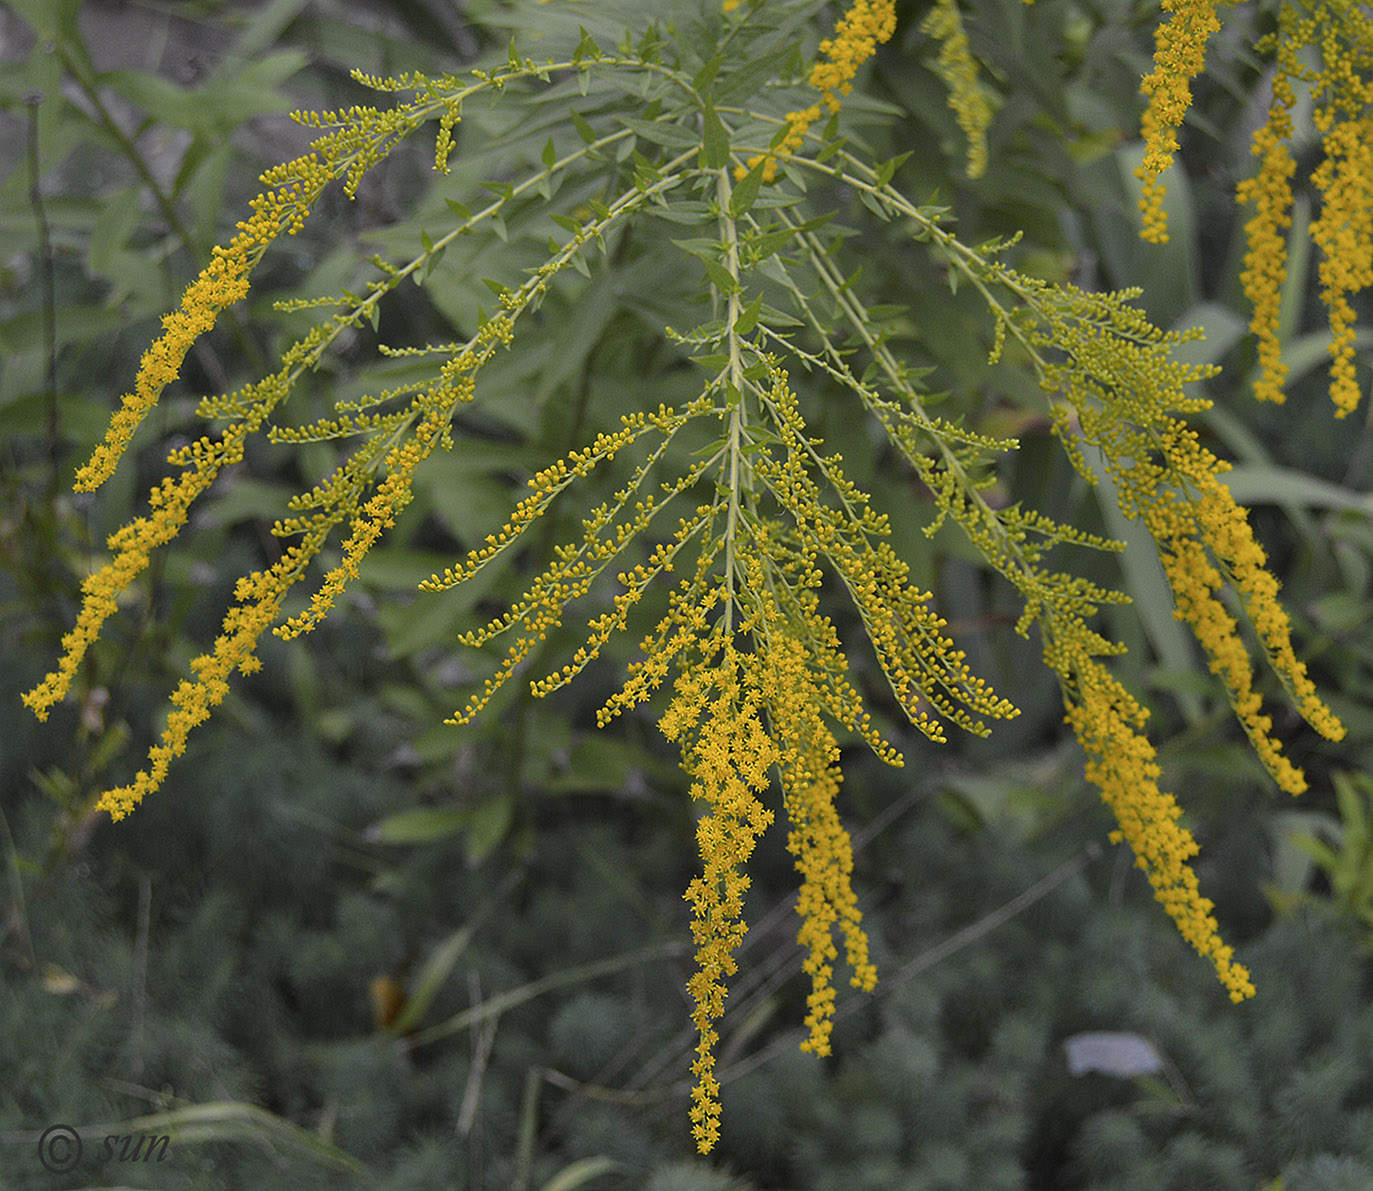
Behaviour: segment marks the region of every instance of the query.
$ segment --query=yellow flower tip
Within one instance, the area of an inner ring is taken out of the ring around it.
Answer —
[[[119,822],[130,814],[141,800],[143,791],[139,788],[146,780],[146,774],[140,774],[138,782],[133,786],[106,791],[97,802],[96,809],[108,813],[112,822]]]
[[[1256,988],[1252,982],[1249,971],[1241,965],[1231,964],[1224,977],[1231,1003],[1239,1004],[1248,999],[1253,998],[1256,994]]]
[[[60,692],[57,687],[57,675],[49,675],[47,679],[37,687],[21,695],[21,702],[29,708],[40,722],[46,722],[49,716],[51,707],[63,697],[64,691]]]
[[[988,161],[987,133],[993,118],[991,106],[979,82],[977,68],[956,0],[937,0],[920,27],[941,43],[935,69],[948,87],[948,105],[967,141],[966,173],[971,180],[984,174]]]

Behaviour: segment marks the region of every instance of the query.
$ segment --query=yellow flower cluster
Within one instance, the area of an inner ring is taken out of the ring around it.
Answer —
[[[1161,772],[1154,749],[1142,730],[1148,713],[1095,658],[1094,636],[1079,622],[1064,625],[1058,638],[1045,626],[1045,662],[1059,675],[1067,705],[1067,718],[1087,758],[1086,777],[1097,786],[1120,826],[1112,842],[1126,842],[1180,933],[1214,968],[1233,1001],[1238,1002],[1255,994],[1247,969],[1233,961],[1233,950],[1220,939],[1211,901],[1201,896],[1189,859],[1199,851],[1193,835],[1179,823],[1182,811],[1173,796],[1157,786]]]
[[[582,540],[557,547],[554,562],[538,575],[523,595],[483,628],[462,634],[459,642],[475,649],[513,630],[519,633],[497,670],[448,722],[461,725],[471,721],[562,618],[565,606],[589,593],[594,582],[637,536],[644,532],[664,506],[699,477],[704,465],[688,469],[678,481],[663,485],[661,498],[640,492],[642,483],[690,414],[660,406],[656,414],[639,413],[623,417],[620,431],[598,435],[593,444],[540,471],[527,482],[533,491],[518,504],[509,521],[457,566],[422,583],[422,590],[439,591],[462,584],[515,544],[549,508],[556,496],[598,464],[610,461],[630,445],[649,434],[662,435],[662,441],[625,486],[583,520]],[[654,574],[671,567],[675,548],[656,549],[649,565],[619,576],[627,590],[616,598],[614,611],[591,622],[592,638],[559,673],[532,684],[533,693],[542,697],[563,685],[592,659],[612,633],[625,626],[630,609]]]
[[[179,309],[163,318],[164,332],[143,355],[132,392],[125,395],[107,430],[104,441],[96,447],[90,460],[76,472],[75,490],[92,492],[108,479],[142,421],[157,402],[165,386],[176,379],[190,345],[211,328],[221,312],[248,294],[248,274],[267,246],[283,231],[295,235],[329,176],[328,171],[312,153],[271,170],[261,178],[267,190],[252,201],[253,216],[238,224],[238,233],[226,247],[214,247],[211,262],[185,290]]]
[[[1198,435],[1175,413],[1195,413],[1210,406],[1204,397],[1186,397],[1182,386],[1210,375],[1214,369],[1186,366],[1172,358],[1173,348],[1187,336],[1159,332],[1117,295],[1089,295],[1065,286],[1039,292],[1035,310],[1046,322],[1029,341],[1065,355],[1064,363],[1041,363],[1041,383],[1066,397],[1076,414],[1080,439],[1099,448],[1125,516],[1141,519],[1155,541],[1175,599],[1176,615],[1190,626],[1225,686],[1236,717],[1279,787],[1297,794],[1306,786],[1302,773],[1283,755],[1254,686],[1253,667],[1236,622],[1218,597],[1225,585],[1234,589],[1273,669],[1308,722],[1329,739],[1340,739],[1345,729],[1318,696],[1291,644],[1289,620],[1278,599],[1278,585],[1240,507],[1219,477],[1229,468],[1201,445]],[[1183,936],[1212,963],[1235,1001],[1253,993],[1247,976],[1217,934],[1210,901],[1201,897],[1187,860],[1197,850],[1171,795],[1160,790],[1154,749],[1142,732],[1146,713],[1095,659],[1120,650],[1089,631],[1082,616],[1049,606],[1045,619],[1045,660],[1060,676],[1071,724],[1088,757],[1088,773],[1117,817],[1121,832]],[[1070,453],[1092,483],[1080,451]],[[1059,420],[1056,432],[1069,433],[1067,421]]]
[[[853,847],[834,806],[840,782],[839,750],[824,716],[871,737],[872,731],[857,695],[842,677],[848,665],[829,623],[819,616],[809,584],[819,577],[800,572],[765,522],[751,530],[744,554],[745,582],[736,595],[748,611],[734,635],[752,640],[752,651],[741,652],[721,623],[708,627],[709,611],[728,598],[722,586],[709,586],[699,598],[711,566],[707,562],[674,596],[671,613],[644,645],[646,660],[634,667],[624,691],[607,705],[606,717],[647,696],[667,672],[658,645],[677,669],[672,700],[660,718],[660,731],[683,747],[683,764],[693,778],[692,795],[706,803],[710,812],[698,821],[697,840],[703,870],[684,895],[693,908],[697,969],[689,984],[698,1036],[691,1118],[698,1147],[706,1153],[718,1138],[720,1107],[714,1055],[729,976],[736,971],[735,953],[746,932],[741,903],[749,881],[742,869],[773,814],[759,802],[777,768],[789,825],[788,844],[801,877],[798,938],[808,954],[803,966],[810,979],[804,1050],[828,1055],[835,1002],[832,967],[838,955],[835,932],[843,937],[852,987],[870,991],[877,981],[852,884]],[[702,559],[718,558],[718,550],[703,548]],[[886,759],[899,764],[899,756],[887,747]],[[787,613],[778,599],[792,602]]]
[[[1211,670],[1225,683],[1233,709],[1260,759],[1281,788],[1295,795],[1307,789],[1304,775],[1283,754],[1272,734],[1272,719],[1261,712],[1261,698],[1253,688],[1253,667],[1236,622],[1217,597],[1226,582],[1221,567],[1229,577],[1278,677],[1292,694],[1305,719],[1330,740],[1342,738],[1345,729],[1318,697],[1291,645],[1288,615],[1277,601],[1278,583],[1266,568],[1266,557],[1253,537],[1245,513],[1218,477],[1227,467],[1198,444],[1193,432],[1176,425],[1165,428],[1165,466],[1174,478],[1193,490],[1184,497],[1175,489],[1158,489],[1148,494],[1142,511],[1146,525],[1160,547],[1160,557],[1176,602],[1175,615],[1189,624],[1208,656]]]
[[[647,534],[657,512],[713,472],[716,496],[683,517],[669,537],[648,548],[646,561],[621,568],[610,608],[589,620],[590,636],[563,667],[529,685],[534,696],[545,696],[574,677],[627,622],[647,585],[695,550],[695,566],[669,591],[667,613],[646,637],[621,689],[597,713],[601,725],[670,684],[672,697],[660,716],[660,730],[681,746],[695,796],[708,807],[696,833],[702,868],[685,895],[693,908],[698,967],[690,983],[698,1039],[691,1116],[698,1146],[708,1151],[719,1134],[719,1092],[713,1064],[719,1023],[743,925],[744,864],[773,813],[762,802],[775,766],[789,823],[788,844],[801,879],[799,939],[806,950],[808,1051],[827,1054],[835,1005],[834,968],[841,938],[855,989],[872,989],[876,978],[852,885],[853,847],[834,806],[841,780],[831,721],[853,732],[893,766],[903,759],[878,731],[846,674],[849,665],[832,622],[819,612],[818,587],[827,568],[846,586],[903,710],[932,739],[944,739],[942,720],[985,733],[980,717],[1016,714],[977,679],[887,541],[889,524],[808,435],[786,373],[773,358],[750,352],[746,396],[719,406],[706,394],[679,413],[666,409],[626,418],[622,429],[538,473],[507,525],[461,563],[425,585],[434,591],[463,582],[516,542],[562,489],[650,433],[662,440],[613,497],[584,520],[582,537],[555,549],[553,561],[503,615],[460,639],[474,647],[512,631],[518,639],[454,721],[463,722],[475,715],[563,618],[567,604],[588,594],[611,560]],[[730,427],[679,480],[648,491],[648,477],[678,430],[690,420],[719,418]]]
[[[705,638],[698,658],[679,673],[671,703],[659,726],[666,737],[683,742],[684,764],[692,776],[691,796],[704,802],[709,811],[697,820],[696,837],[704,870],[689,885],[684,897],[692,905],[697,968],[688,984],[698,1036],[690,1117],[699,1151],[708,1153],[719,1137],[719,1086],[714,1074],[715,1022],[722,1016],[728,977],[738,969],[734,954],[748,929],[743,921],[743,897],[751,882],[743,871],[758,838],[774,818],[756,797],[770,785],[772,768],[780,756],[763,722],[761,699],[755,683],[747,681],[743,660],[732,644],[717,633]]]
[[[861,713],[856,696],[833,676],[824,686],[817,683],[805,645],[770,594],[763,562],[768,540],[765,532],[748,564],[749,590],[758,605],[756,679],[766,698],[788,824],[788,846],[802,880],[797,908],[802,921],[797,938],[808,954],[802,966],[811,979],[805,1023],[810,1032],[801,1049],[823,1056],[829,1054],[834,1008],[833,963],[837,956],[835,929],[843,936],[852,987],[869,992],[876,984],[877,970],[868,957],[868,942],[851,882],[853,855],[851,839],[839,820],[835,802],[842,779],[838,746],[822,712],[827,709],[849,728],[859,728]],[[826,654],[840,673],[846,663],[831,630],[808,599],[798,606],[804,633],[821,632]]]
[[[235,669],[246,675],[255,672],[262,665],[254,650],[261,635],[277,618],[290,587],[304,574],[304,564],[320,549],[333,523],[326,517],[318,517],[312,532],[289,550],[269,570],[240,577],[236,587],[237,605],[226,612],[212,653],[195,658],[189,663],[196,680],[182,680],[171,697],[172,708],[159,742],[150,749],[147,768],[139,772],[131,784],[105,791],[96,806],[117,821],[129,814],[145,796],[157,790],[166,779],[171,761],[185,752],[190,731],[205,721],[229,693],[229,678]]]
[[[987,133],[992,117],[991,107],[978,79],[978,72],[956,0],[937,0],[921,24],[922,30],[941,42],[936,69],[949,88],[949,105],[968,141],[966,172],[970,179],[979,178],[985,171],[988,162]]]
[[[1311,176],[1321,195],[1321,212],[1309,229],[1313,241],[1323,252],[1319,267],[1322,300],[1328,311],[1331,336],[1327,349],[1332,359],[1330,394],[1339,418],[1357,409],[1360,397],[1355,368],[1355,314],[1349,296],[1373,287],[1373,17],[1360,5],[1345,5],[1338,18],[1328,9],[1320,43],[1323,69],[1316,82],[1321,95],[1314,121],[1322,136],[1325,158]]]
[[[1250,152],[1261,160],[1257,175],[1240,182],[1236,195],[1238,204],[1255,203],[1257,211],[1246,223],[1247,248],[1240,280],[1254,311],[1249,326],[1257,341],[1259,375],[1253,387],[1256,399],[1280,403],[1285,399],[1283,388],[1288,369],[1283,360],[1280,335],[1281,293],[1286,276],[1287,245],[1285,231],[1291,226],[1292,180],[1297,166],[1287,145],[1293,134],[1292,109],[1296,99],[1292,81],[1303,69],[1297,56],[1301,43],[1293,10],[1285,4],[1280,17],[1283,32],[1278,41],[1278,61],[1273,83],[1273,92],[1265,123],[1255,131]]]
[[[445,445],[454,404],[471,402],[476,387],[472,373],[481,357],[468,352],[443,366],[439,383],[415,401],[411,413],[415,421],[413,435],[396,443],[385,455],[386,477],[353,520],[351,536],[344,542],[343,558],[312,597],[309,608],[273,630],[276,635],[288,640],[315,629],[350,581],[356,579],[362,560],[413,497],[412,486],[417,468],[439,445]],[[508,343],[511,331],[507,322],[500,327],[500,338]]]
[[[1235,714],[1279,787],[1298,794],[1306,785],[1299,771],[1284,757],[1253,687],[1253,667],[1234,620],[1217,597],[1224,585],[1233,587],[1274,671],[1306,720],[1326,737],[1339,740],[1345,730],[1317,695],[1291,645],[1289,619],[1278,601],[1278,585],[1240,507],[1220,478],[1230,467],[1202,446],[1197,433],[1169,411],[1196,412],[1209,407],[1208,400],[1183,396],[1182,385],[1207,377],[1213,370],[1187,367],[1169,358],[1177,335],[1142,334],[1139,322],[1115,311],[1090,312],[1107,300],[1080,295],[1069,299],[1074,319],[1089,314],[1088,322],[1059,320],[1051,338],[1073,361],[1068,367],[1051,369],[1047,382],[1060,387],[1078,413],[1081,437],[1101,450],[1126,516],[1140,517],[1156,543],[1176,601],[1176,616],[1188,623],[1209,657],[1211,669],[1224,681]]]
[[[1373,21],[1365,7],[1331,0],[1300,16],[1289,4],[1282,7],[1277,32],[1259,45],[1277,50],[1273,94],[1264,124],[1254,134],[1250,152],[1260,160],[1257,175],[1238,184],[1237,201],[1257,208],[1246,224],[1247,250],[1241,280],[1253,310],[1250,327],[1257,339],[1259,366],[1255,397],[1281,403],[1287,368],[1282,359],[1280,332],[1280,296],[1285,277],[1295,161],[1289,146],[1293,137],[1294,79],[1306,82],[1316,99],[1314,121],[1322,139],[1324,158],[1310,176],[1321,197],[1321,208],[1308,233],[1320,249],[1319,278],[1330,325],[1331,397],[1338,418],[1356,409],[1360,398],[1356,374],[1354,294],[1373,288]],[[1318,50],[1319,67],[1308,64],[1306,50]]]
[[[150,513],[136,518],[112,534],[106,543],[113,557],[82,581],[82,606],[73,629],[62,638],[63,654],[56,667],[38,686],[23,695],[23,701],[41,721],[46,719],[52,706],[64,699],[84,657],[108,619],[116,610],[118,598],[149,565],[152,551],[170,542],[186,523],[192,502],[209,487],[222,468],[242,460],[245,440],[260,425],[269,408],[280,396],[277,386],[265,382],[261,387],[261,400],[250,419],[230,425],[216,442],[204,437],[169,457],[184,469],[180,478],[167,478],[149,492]]]
[[[674,538],[680,544],[698,536],[702,539],[693,576],[669,592],[667,614],[640,645],[643,660],[629,663],[626,681],[598,712],[598,726],[603,727],[617,716],[648,700],[695,642],[705,637],[715,609],[730,599],[727,590],[713,573],[724,543],[714,531],[718,505],[699,506],[691,520],[682,519]]]
[[[1161,203],[1166,190],[1159,177],[1171,163],[1178,146],[1176,134],[1191,103],[1191,81],[1202,71],[1209,36],[1221,27],[1215,15],[1216,0],[1162,0],[1162,7],[1172,15],[1157,28],[1153,71],[1143,79],[1141,90],[1149,97],[1141,126],[1146,148],[1142,162],[1135,174],[1144,183],[1139,205],[1143,221],[1142,238],[1160,244],[1168,240],[1166,215]]]
[[[763,161],[763,179],[770,182],[776,177],[780,155],[792,154],[800,149],[807,131],[825,112],[838,113],[843,96],[849,94],[858,68],[876,52],[876,48],[890,39],[896,28],[895,0],[854,0],[838,23],[832,37],[822,41],[819,48],[822,57],[812,68],[808,83],[820,92],[819,102],[787,114],[784,133],[768,154],[755,156],[747,162],[750,169]],[[738,6],[726,0],[725,12]]]
[[[890,531],[885,517],[870,510],[867,495],[846,479],[836,458],[821,457],[809,442],[786,371],[767,360],[772,387],[762,397],[784,449],[781,459],[762,454],[756,464],[758,475],[796,523],[800,555],[793,567],[799,575],[814,572],[821,557],[839,574],[862,618],[869,638],[897,701],[916,727],[937,743],[946,740],[939,716],[979,736],[989,731],[979,717],[1010,718],[1019,713],[1011,703],[996,696],[967,665],[965,655],[942,633],[947,623],[931,609],[932,595],[909,584],[909,569],[884,539]],[[827,504],[809,470],[813,466],[842,500],[838,509]],[[884,746],[870,732],[869,741],[881,756]]]

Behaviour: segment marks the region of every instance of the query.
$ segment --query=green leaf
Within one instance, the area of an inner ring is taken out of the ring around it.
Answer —
[[[37,31],[44,41],[76,40],[78,35],[76,20],[81,0],[10,0],[10,6]]]
[[[467,814],[465,849],[468,860],[474,867],[480,864],[504,839],[514,818],[514,800],[512,794],[506,793],[491,798],[471,809]]]
[[[1247,506],[1264,504],[1291,505],[1314,508],[1347,509],[1373,515],[1373,495],[1352,491],[1300,471],[1273,465],[1237,465],[1224,475],[1223,481],[1239,503]]]
[[[860,189],[857,194],[861,202],[879,218],[885,222],[890,220],[891,212],[889,208],[868,191],[864,189]]]
[[[732,67],[712,94],[718,102],[740,103],[777,78],[785,61],[795,53],[795,47],[787,42],[778,48],[757,58],[751,59],[744,64]]]
[[[411,991],[407,996],[401,1010],[387,1027],[387,1032],[399,1036],[409,1032],[418,1025],[451,973],[454,966],[475,933],[476,923],[470,923],[448,936],[427,958]]]
[[[102,73],[98,81],[133,103],[159,123],[178,128],[188,128],[195,122],[195,101],[189,91],[164,78],[138,71],[115,70]]]
[[[727,294],[737,291],[739,283],[722,264],[698,253],[698,258],[702,263],[708,276],[713,284],[722,292]]]
[[[880,188],[885,186],[890,182],[896,171],[913,153],[909,151],[886,161],[878,168],[876,185]]]
[[[693,78],[692,83],[693,89],[699,92],[709,87],[717,75],[723,60],[722,54],[716,54],[704,64]]]
[[[701,157],[703,166],[708,169],[721,169],[727,165],[729,158],[729,141],[728,134],[709,98],[707,97],[703,116],[704,128],[704,141]]]
[[[457,834],[467,824],[467,811],[452,808],[436,807],[416,807],[389,816],[368,831],[367,836],[370,841],[389,844],[426,844]]]
[[[575,129],[582,141],[586,144],[590,144],[595,141],[596,135],[590,124],[574,109],[569,109],[569,113]]]
[[[882,303],[867,307],[868,316],[874,320],[885,321],[898,317],[907,313],[910,308],[904,304]]]
[[[574,1191],[588,1182],[601,1176],[622,1169],[622,1164],[604,1155],[575,1160],[543,1185],[542,1191]]]
[[[213,1142],[221,1145],[247,1142],[287,1155],[294,1151],[315,1162],[350,1174],[367,1174],[367,1168],[350,1155],[318,1137],[312,1132],[251,1104],[228,1101],[195,1104],[108,1124],[90,1132],[97,1138],[103,1132],[150,1134],[174,1133],[177,1147]]]
[[[760,234],[745,241],[745,248],[751,259],[755,261],[764,260],[779,251],[790,242],[797,233],[788,227],[779,230]]]
[[[728,212],[731,219],[737,219],[749,211],[758,197],[761,187],[765,161],[760,161],[736,184],[731,194]]]
[[[697,143],[698,139],[693,133],[679,125],[665,121],[650,121],[622,115],[617,115],[616,119],[639,136],[651,143],[674,149],[687,148]]]
[[[596,61],[602,56],[598,45],[584,27],[579,26],[580,40],[572,55],[572,62],[579,63],[588,58]],[[583,71],[582,78],[587,77]]]
[[[738,335],[747,335],[754,329],[758,322],[762,309],[762,295],[758,294],[740,314],[734,325],[734,332]]]
[[[552,169],[557,159],[556,149],[551,135],[550,135],[541,156],[541,160],[544,166],[548,169]]]

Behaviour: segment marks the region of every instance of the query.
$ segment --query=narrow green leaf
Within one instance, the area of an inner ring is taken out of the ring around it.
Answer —
[[[596,134],[585,118],[574,109],[569,109],[570,114],[574,127],[582,141],[586,144],[591,144],[596,138]]]
[[[368,841],[389,844],[425,844],[456,834],[464,827],[467,817],[466,812],[457,809],[437,807],[417,807],[389,816],[367,832]]]
[[[752,207],[760,192],[765,161],[759,161],[735,186],[731,194],[729,206],[729,214],[732,219],[738,219]]]
[[[551,134],[541,155],[542,164],[548,169],[552,169],[557,159],[556,151]]]
[[[746,335],[752,332],[759,320],[762,308],[762,295],[758,294],[740,314],[734,325],[734,330],[737,335]]]
[[[444,245],[430,256],[425,265],[424,272],[426,279],[431,275],[441,262],[447,250],[447,245]]]
[[[729,356],[717,353],[712,353],[705,355],[693,357],[692,361],[709,370],[718,370],[729,365]]]
[[[508,793],[490,799],[472,808],[468,813],[467,831],[465,837],[465,849],[469,862],[476,867],[501,843],[507,833],[514,817],[513,799]]]
[[[733,64],[713,92],[715,99],[723,103],[740,104],[783,73],[784,64],[795,52],[794,44],[784,44],[779,47],[756,58],[752,57],[741,64]]]
[[[745,241],[746,250],[754,261],[764,260],[779,251],[790,242],[795,234],[791,228],[782,228],[781,230],[765,233]]]
[[[717,75],[723,60],[722,55],[716,54],[704,64],[693,78],[692,83],[693,89],[699,92],[709,87]]]
[[[596,60],[601,57],[601,52],[597,44],[584,27],[579,26],[580,39],[573,55],[573,61],[579,63],[586,58]]]
[[[568,1165],[543,1186],[542,1191],[574,1191],[588,1182],[622,1168],[622,1164],[606,1156],[597,1156],[577,1160]]]
[[[896,171],[912,154],[909,150],[883,163],[877,170],[877,187],[884,187],[890,182]]]
[[[675,149],[687,148],[697,142],[697,136],[679,125],[665,121],[651,121],[620,115],[616,117],[619,122],[634,131],[636,135],[652,143]]]
[[[453,968],[475,932],[475,924],[470,923],[452,934],[432,952],[425,962],[411,992],[406,998],[401,1010],[387,1028],[388,1033],[399,1036],[409,1032],[418,1025],[451,973]]]
[[[739,285],[737,281],[723,265],[705,256],[699,256],[709,278],[714,285],[722,292],[728,294],[736,291]]]
[[[707,97],[703,116],[704,136],[702,155],[702,163],[706,169],[720,169],[727,165],[729,158],[729,143],[728,134],[709,98]]]
[[[891,211],[873,195],[866,190],[859,190],[858,195],[862,204],[884,221],[889,221],[891,217]]]

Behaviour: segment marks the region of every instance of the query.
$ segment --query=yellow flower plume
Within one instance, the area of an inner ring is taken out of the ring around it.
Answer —
[[[1171,163],[1178,147],[1177,132],[1191,103],[1191,84],[1204,65],[1207,41],[1220,26],[1215,14],[1215,0],[1162,0],[1162,6],[1171,16],[1157,28],[1153,71],[1142,80],[1141,89],[1149,97],[1142,123],[1146,153],[1135,175],[1144,183],[1139,204],[1143,222],[1141,238],[1160,244],[1168,239],[1166,214],[1161,203],[1166,190],[1159,177]]]
[[[780,156],[793,153],[802,147],[807,130],[826,112],[837,113],[842,105],[842,97],[850,93],[858,68],[875,53],[877,46],[889,40],[896,29],[895,0],[855,0],[839,20],[832,37],[822,41],[819,48],[821,57],[812,68],[807,82],[820,93],[819,102],[787,114],[784,133],[771,152],[749,158],[748,169],[762,161],[764,181],[775,180]],[[726,1],[725,12],[738,6]],[[740,177],[747,171],[742,167],[738,172]]]
[[[302,226],[312,204],[329,179],[329,171],[312,153],[270,170],[261,178],[267,189],[252,202],[253,215],[238,225],[238,233],[226,247],[214,247],[211,261],[184,292],[179,309],[163,318],[163,333],[143,355],[132,391],[123,397],[102,441],[95,449],[90,460],[77,471],[75,490],[92,492],[109,478],[140,424],[156,404],[164,388],[177,378],[191,344],[212,327],[220,313],[248,294],[250,271],[265,249],[283,230],[293,236]]]

